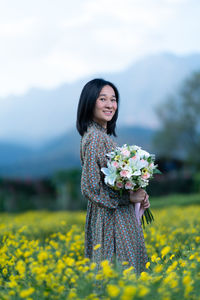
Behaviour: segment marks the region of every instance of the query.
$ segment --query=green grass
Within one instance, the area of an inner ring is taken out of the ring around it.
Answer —
[[[171,206],[183,206],[196,205],[200,205],[200,194],[172,194],[174,195],[170,195],[159,197],[154,197],[150,198],[151,209],[152,208],[163,208]]]

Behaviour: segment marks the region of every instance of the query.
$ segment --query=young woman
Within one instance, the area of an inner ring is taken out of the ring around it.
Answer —
[[[81,188],[81,192],[88,200],[87,212],[85,228],[85,257],[89,258],[99,266],[101,261],[106,259],[112,262],[116,261],[121,262],[126,261],[129,266],[133,266],[137,275],[144,270],[147,259],[142,227],[139,225],[135,215],[134,206],[134,202],[141,202],[141,209],[143,210],[149,206],[148,195],[142,188],[136,192],[127,192],[121,196],[118,191],[114,191],[104,183],[104,175],[101,171],[101,167],[106,167],[107,161],[106,154],[118,145],[109,137],[112,135],[116,136],[115,129],[118,116],[119,100],[119,94],[115,85],[102,79],[94,79],[87,83],[82,90],[79,101],[77,115],[77,129],[81,136],[80,154],[82,167]]]

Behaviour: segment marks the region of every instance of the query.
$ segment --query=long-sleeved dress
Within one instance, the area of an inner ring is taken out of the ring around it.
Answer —
[[[138,224],[134,210],[134,206],[129,200],[129,194],[128,192],[120,196],[119,192],[112,189],[104,183],[104,175],[100,169],[107,166],[107,160],[106,153],[112,151],[117,145],[107,133],[107,130],[98,123],[94,121],[90,121],[88,128],[81,139],[81,144],[80,151],[82,168],[81,185],[81,192],[88,200],[85,230],[85,256],[100,265],[101,261],[106,259],[112,262],[114,258],[120,262],[127,261],[129,266],[133,266],[137,275],[145,269],[145,265],[148,260],[144,240],[142,227]],[[99,243],[101,246],[94,249]]]

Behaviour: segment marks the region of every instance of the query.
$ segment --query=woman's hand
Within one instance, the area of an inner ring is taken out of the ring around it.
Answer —
[[[146,209],[150,207],[149,196],[146,192],[145,199],[142,201],[141,206],[142,208]]]
[[[142,203],[144,201],[145,201],[146,197],[147,196],[148,196],[145,190],[141,188],[139,189],[135,192],[130,190],[130,202],[135,203],[139,203],[137,202]],[[146,203],[145,206],[146,204],[147,206],[147,202],[144,202]],[[148,197],[147,200],[148,202]]]

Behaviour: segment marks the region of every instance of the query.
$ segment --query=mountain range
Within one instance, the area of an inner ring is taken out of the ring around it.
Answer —
[[[6,178],[13,178],[32,179],[48,177],[58,171],[73,168],[81,168],[80,157],[80,135],[74,130],[73,130],[55,139],[36,149],[13,144],[0,144],[0,176]],[[130,144],[136,144],[141,146],[145,149],[149,151],[153,150],[151,143],[154,132],[154,130],[138,127],[120,127],[117,132],[119,137],[113,139],[120,145],[125,143]],[[9,151],[6,151],[6,146]]]
[[[52,90],[45,90],[33,88],[23,95],[12,95],[0,100],[0,176],[25,177],[32,177],[47,176],[62,168],[68,168],[74,166],[80,166],[79,155],[79,136],[75,129],[76,117],[76,112],[80,93],[85,83],[89,80],[93,78],[101,77],[113,82],[118,87],[120,94],[120,106],[118,123],[119,131],[119,142],[124,143],[133,143],[138,144],[144,147],[149,151],[154,150],[151,142],[153,134],[160,125],[159,119],[155,113],[156,106],[161,104],[170,94],[176,93],[183,82],[193,72],[200,70],[200,54],[193,54],[185,56],[178,56],[171,53],[162,53],[145,57],[125,70],[115,73],[100,74],[82,79],[72,84],[64,84]]]

